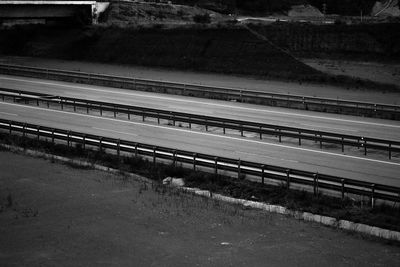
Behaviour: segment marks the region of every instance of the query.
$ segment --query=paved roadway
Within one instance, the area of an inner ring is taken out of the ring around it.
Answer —
[[[0,102],[0,118],[14,120],[58,128],[77,131],[111,137],[180,149],[226,157],[235,158],[257,162],[329,174],[338,176],[391,185],[400,186],[400,163],[396,162],[381,161],[373,159],[337,154],[324,151],[314,150],[301,147],[293,147],[281,144],[264,142],[255,140],[223,135],[218,135],[207,132],[198,132],[181,128],[150,124],[132,121],[124,121],[108,118],[39,108],[35,106],[26,106]]]
[[[61,82],[35,79],[11,76],[0,76],[0,87],[65,96],[95,100],[153,108],[191,113],[266,123],[325,131],[329,131],[346,134],[395,140],[400,140],[400,121],[395,121],[331,114],[271,107],[240,103],[233,103],[225,101],[221,101],[151,93],[113,88]]]

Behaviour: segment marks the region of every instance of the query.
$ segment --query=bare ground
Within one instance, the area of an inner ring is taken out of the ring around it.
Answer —
[[[302,63],[303,62],[312,67],[316,69],[329,74],[338,75],[344,75],[357,78],[369,80],[376,82],[389,84],[400,85],[400,64],[388,63],[367,62],[353,61],[343,60],[321,59],[302,59]]]
[[[91,170],[77,169],[43,160],[1,151],[0,159],[0,266],[211,266],[344,266],[400,266],[400,251],[399,247],[314,224],[305,223],[292,218],[236,207],[202,198],[156,187],[122,177]]]
[[[8,56],[0,55],[0,63],[15,64],[47,68],[52,68],[106,74],[117,75],[129,77],[186,83],[234,88],[272,92],[283,94],[293,94],[320,97],[332,98],[390,104],[399,104],[400,100],[400,92],[394,92],[376,91],[360,88],[358,89],[333,86],[325,84],[312,84],[269,80],[265,80],[241,76],[195,72],[172,70],[157,68],[149,68],[137,66],[119,65],[115,65],[77,61],[24,57]]]

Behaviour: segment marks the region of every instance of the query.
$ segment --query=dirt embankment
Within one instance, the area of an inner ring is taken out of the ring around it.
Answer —
[[[40,27],[30,27],[0,31],[0,54],[9,55],[30,56],[117,63],[126,64],[163,67],[178,69],[263,76],[295,79],[311,77],[320,75],[319,72],[287,55],[265,41],[261,40],[245,29],[236,27],[226,28],[177,28],[168,30],[155,28],[147,29],[140,29],[109,27],[92,27],[84,30],[80,29],[63,29]]]
[[[105,13],[100,19],[103,25],[109,26],[114,25],[123,27],[128,26],[135,26],[161,24],[165,25],[172,24],[192,24],[196,23],[196,16],[205,16],[209,17],[208,23],[213,23],[231,19],[228,17],[215,12],[198,7],[157,3],[131,2],[113,2]]]
[[[327,25],[323,26],[294,24],[255,25],[251,26],[255,30],[265,36],[274,43],[279,46],[287,49],[296,55],[307,58],[316,56],[366,60],[371,61],[375,60],[378,61],[383,60],[400,61],[400,24],[395,23],[391,24],[377,24],[369,25],[365,24],[348,26],[346,25]]]

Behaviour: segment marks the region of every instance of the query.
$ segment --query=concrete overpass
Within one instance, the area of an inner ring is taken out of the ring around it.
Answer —
[[[0,3],[0,19],[8,21],[17,20],[38,20],[57,19],[74,17],[78,14],[84,14],[90,17],[92,23],[96,25],[99,14],[107,8],[109,4],[108,2],[101,2],[88,0],[80,1],[68,0],[70,1],[56,0],[2,0]]]

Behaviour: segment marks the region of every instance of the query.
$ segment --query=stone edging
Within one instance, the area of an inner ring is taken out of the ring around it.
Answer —
[[[274,213],[290,216],[301,220],[318,223],[331,227],[364,234],[389,240],[400,241],[400,232],[385,229],[377,227],[345,220],[337,220],[336,218],[314,214],[308,212],[294,211],[278,205],[271,205],[266,203],[258,202],[235,198],[213,193],[207,190],[201,190],[197,188],[183,187],[176,187],[186,192],[228,203],[236,204],[251,208],[263,210]],[[14,152],[21,152],[27,155],[71,163],[79,166],[88,167],[98,170],[109,172],[115,174],[122,174],[127,175],[137,180],[148,183],[153,183],[153,181],[144,177],[132,173],[126,172],[96,164],[93,164],[86,161],[77,160],[36,151],[8,145],[4,144],[0,144],[0,146]]]

